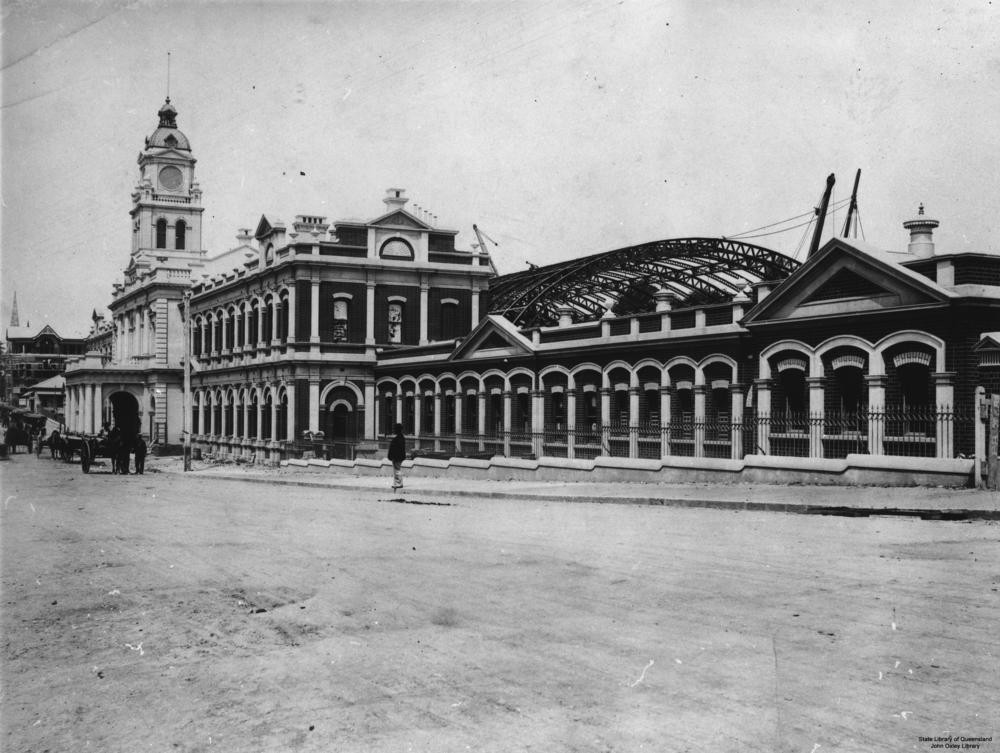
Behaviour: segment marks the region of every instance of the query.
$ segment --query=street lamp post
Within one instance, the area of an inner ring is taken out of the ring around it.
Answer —
[[[185,341],[183,403],[183,471],[187,472],[191,471],[191,422],[192,418],[191,401],[191,344],[192,332],[190,310],[191,293],[187,290],[184,294],[184,323]]]

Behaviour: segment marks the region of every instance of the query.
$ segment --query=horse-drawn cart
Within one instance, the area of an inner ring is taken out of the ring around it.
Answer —
[[[107,437],[92,435],[67,434],[62,437],[62,456],[67,461],[72,461],[75,456],[80,457],[81,470],[85,473],[89,473],[96,460],[103,457],[111,460],[112,471],[116,469],[120,447],[118,442]]]

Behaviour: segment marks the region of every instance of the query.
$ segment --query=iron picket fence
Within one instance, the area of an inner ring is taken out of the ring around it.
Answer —
[[[424,434],[410,439],[412,447],[421,454],[468,456],[553,457],[588,459],[603,456],[654,459],[671,456],[718,458],[741,458],[752,453],[791,457],[845,458],[849,453],[909,457],[943,457],[971,451],[973,420],[971,411],[956,411],[950,408],[890,408],[848,412],[800,413],[761,413],[752,410],[735,419],[726,412],[700,418],[691,413],[678,414],[666,426],[658,423],[591,425],[572,429],[562,426],[546,426],[542,432],[490,430],[484,433],[464,433],[436,436]],[[389,437],[380,437],[380,446],[387,447]]]

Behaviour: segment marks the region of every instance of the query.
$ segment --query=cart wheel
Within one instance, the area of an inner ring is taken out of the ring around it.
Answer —
[[[80,450],[81,458],[81,466],[83,473],[89,473],[91,462],[91,454],[87,443],[83,443]]]

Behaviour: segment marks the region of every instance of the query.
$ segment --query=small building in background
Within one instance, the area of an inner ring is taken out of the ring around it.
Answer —
[[[27,407],[23,403],[25,390],[64,373],[68,360],[79,356],[85,352],[86,338],[82,336],[68,336],[58,332],[48,324],[32,327],[30,323],[24,326],[13,325],[6,327],[3,352],[0,361],[2,372],[2,394],[0,402],[19,407]]]

